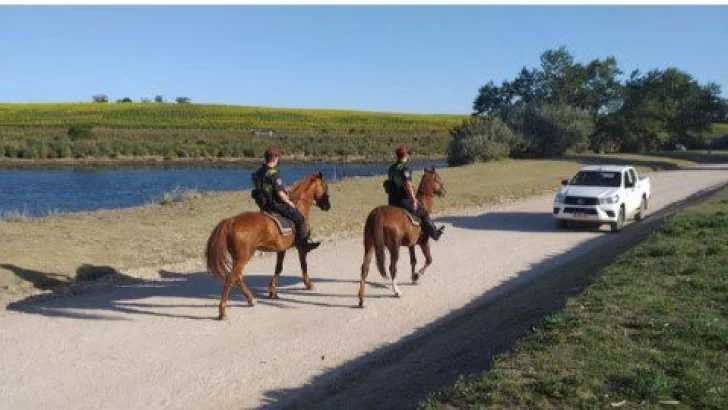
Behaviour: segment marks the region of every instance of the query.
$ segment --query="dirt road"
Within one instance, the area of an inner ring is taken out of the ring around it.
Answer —
[[[393,358],[390,347],[397,342],[416,350],[418,336],[438,322],[495,300],[504,293],[598,247],[619,241],[620,235],[582,229],[557,232],[550,215],[551,195],[538,197],[476,213],[440,217],[448,226],[444,239],[433,245],[434,264],[416,287],[408,283],[408,258],[399,261],[401,299],[393,298],[389,284],[372,271],[366,309],[356,309],[362,249],[360,237],[326,244],[310,256],[309,264],[316,290],[304,291],[294,253],[288,256],[281,281],[280,300],[266,300],[266,289],[275,259],[267,257],[254,260],[247,266],[246,281],[260,301],[257,307],[249,309],[237,292],[225,322],[216,321],[220,285],[196,266],[179,266],[174,272],[164,271],[156,283],[130,285],[80,296],[36,303],[13,304],[0,313],[0,408],[16,409],[35,408],[229,408],[280,407],[299,403],[299,398],[332,391],[351,383],[357,369],[384,365]],[[709,187],[728,181],[728,167],[715,166],[698,170],[651,174],[654,195],[650,210],[655,211]],[[372,388],[371,398],[349,403],[385,408],[396,401]],[[413,374],[412,378],[425,378],[428,368],[427,357],[416,357],[421,374]],[[408,403],[416,402],[419,397],[410,397]]]

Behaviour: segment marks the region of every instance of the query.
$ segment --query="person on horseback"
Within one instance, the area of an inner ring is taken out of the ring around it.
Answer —
[[[296,242],[299,247],[307,251],[315,249],[320,245],[320,242],[310,242],[309,233],[303,216],[291,200],[284,186],[280,172],[277,168],[279,160],[279,152],[274,148],[268,148],[264,154],[265,163],[255,172],[252,175],[254,189],[252,193],[257,205],[260,207],[261,211],[278,213],[284,217],[289,219],[295,224],[296,232]]]
[[[444,230],[444,226],[437,228],[431,220],[428,212],[420,201],[417,200],[412,182],[411,172],[407,164],[409,157],[409,153],[408,149],[404,144],[396,149],[397,162],[391,165],[388,171],[388,178],[385,184],[385,189],[388,194],[388,204],[405,209],[411,212],[422,220],[422,226],[424,233],[435,240],[439,240]]]

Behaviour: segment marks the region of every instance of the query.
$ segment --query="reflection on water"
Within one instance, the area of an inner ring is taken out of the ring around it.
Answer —
[[[40,216],[53,212],[71,212],[133,207],[159,200],[167,192],[175,190],[194,190],[206,192],[246,190],[251,188],[250,175],[254,168],[232,167],[207,168],[203,167],[187,167],[183,168],[87,169],[39,170],[0,170],[0,212],[19,211],[35,216]],[[329,182],[355,176],[369,176],[386,174],[388,164],[329,164],[308,164],[282,165],[280,169],[287,185],[310,173],[321,171]],[[435,162],[412,164],[412,169],[421,169],[431,164],[442,168],[445,163]]]

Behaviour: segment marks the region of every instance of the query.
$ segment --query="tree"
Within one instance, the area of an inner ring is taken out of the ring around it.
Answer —
[[[618,144],[621,151],[644,151],[671,148],[678,144],[693,148],[701,147],[705,141],[705,132],[709,130],[715,115],[719,115],[721,109],[720,88],[717,84],[700,85],[692,76],[675,68],[669,68],[664,70],[653,70],[643,75],[636,71],[632,73],[624,88],[622,105],[619,110],[600,123],[598,128],[599,140]]]
[[[131,103],[133,102],[131,98],[127,97],[125,97],[122,99],[117,100],[117,103]]]
[[[157,95],[154,97],[154,101],[157,103],[165,103],[165,100],[163,95]]]
[[[603,60],[595,59],[585,66],[576,62],[572,54],[563,46],[556,50],[547,50],[540,55],[541,64],[539,68],[522,68],[518,75],[511,81],[505,81],[498,87],[491,81],[480,88],[473,105],[473,115],[499,115],[505,110],[524,103],[568,105],[588,110],[594,117],[616,109],[619,105],[621,94],[621,85],[619,77],[622,73],[614,57],[608,57]]]
[[[191,101],[191,99],[187,97],[177,97],[175,101],[179,104],[189,104]]]
[[[603,60],[594,59],[586,67],[585,97],[583,103],[583,107],[591,112],[595,117],[599,115],[605,115],[618,109],[621,102],[622,92],[623,87],[619,78],[624,73],[619,68],[615,57],[608,57]]]
[[[109,100],[107,95],[103,94],[97,94],[92,96],[92,101],[95,103],[108,103]]]
[[[473,115],[499,115],[503,109],[507,108],[509,104],[507,96],[507,92],[490,81],[479,89],[479,92],[473,104]]]

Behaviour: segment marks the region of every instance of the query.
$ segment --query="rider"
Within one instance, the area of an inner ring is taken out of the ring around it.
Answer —
[[[417,201],[412,182],[411,172],[406,164],[409,159],[409,151],[405,145],[402,145],[396,149],[397,162],[390,166],[388,173],[388,182],[391,187],[389,193],[389,204],[398,207],[406,209],[421,218],[423,230],[427,235],[435,240],[439,240],[444,230],[444,226],[438,228],[433,224],[427,211],[421,201]]]
[[[296,242],[298,246],[304,250],[309,251],[317,248],[321,242],[311,242],[309,238],[309,233],[303,216],[291,200],[286,190],[277,167],[279,160],[279,152],[274,148],[268,148],[264,154],[265,163],[251,176],[255,187],[254,194],[259,196],[255,199],[262,211],[275,212],[290,220],[295,224],[296,230]]]

